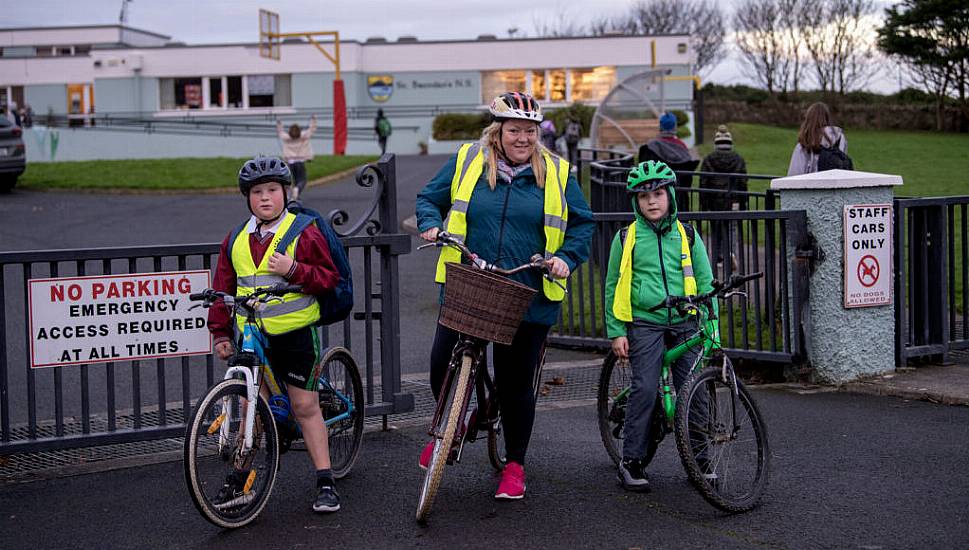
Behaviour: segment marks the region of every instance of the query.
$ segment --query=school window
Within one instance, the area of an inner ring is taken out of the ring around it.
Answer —
[[[539,70],[534,70],[530,71],[531,77],[531,94],[538,100],[544,101],[546,98],[546,85],[547,81],[544,68]]]
[[[526,71],[487,71],[482,73],[482,103],[488,105],[494,98],[503,93],[511,91],[526,92]]]
[[[570,73],[571,85],[571,96],[570,101],[599,102],[605,97],[615,84],[615,68],[610,66],[602,66],[590,69],[572,69]]]
[[[550,70],[547,71],[549,83],[548,87],[549,91],[549,101],[555,103],[567,101],[566,70]]]
[[[254,75],[242,76],[238,75],[220,76],[164,78],[159,80],[160,92],[160,110],[189,110],[200,109],[207,110],[257,108],[287,106],[291,106],[291,75]]]

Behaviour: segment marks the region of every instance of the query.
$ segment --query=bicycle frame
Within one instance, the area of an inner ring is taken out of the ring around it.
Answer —
[[[466,439],[465,435],[467,431],[466,415],[472,393],[483,389],[478,383],[478,368],[482,364],[487,342],[467,335],[461,334],[452,354],[452,359],[459,359],[469,353],[473,356],[469,378],[473,383],[468,385],[469,390],[462,396],[454,396],[463,400],[457,433],[462,434],[455,459],[459,463]],[[431,429],[427,432],[431,437],[440,438],[444,435],[436,432],[434,428],[438,425],[447,403],[443,400],[438,400],[431,422]],[[452,383],[452,376],[459,366],[452,360],[447,369],[442,386],[442,396]],[[485,403],[479,403],[479,410],[483,410]],[[486,415],[491,411],[484,410]]]
[[[260,384],[263,379],[267,382],[267,388],[271,396],[280,395],[288,395],[284,387],[277,383],[272,373],[265,351],[268,347],[268,339],[252,319],[248,318],[243,327],[242,343],[236,357],[251,357],[255,359],[251,365],[233,365],[228,368],[224,376],[225,381],[241,374],[246,379],[247,395],[247,403],[255,403],[260,391]],[[331,385],[322,372],[318,381],[328,387],[346,407],[346,411],[328,420],[324,419],[324,424],[328,426],[350,417],[354,411],[354,404],[350,399]],[[242,451],[247,452],[251,450],[254,438],[255,407],[246,406],[245,415],[244,445]],[[228,443],[227,435],[231,421],[229,409],[226,406],[226,417],[219,426],[220,432],[219,446],[221,451],[222,446]]]
[[[695,372],[703,360],[712,357],[713,352],[721,348],[718,320],[716,316],[700,307],[696,308],[697,314],[700,318],[696,332],[687,339],[664,352],[660,378],[660,387],[661,401],[667,422],[672,426],[675,415],[675,392],[673,391],[672,374],[671,368],[673,364],[691,350],[702,344],[702,352],[697,354],[697,358],[690,370]],[[625,388],[615,397],[616,401],[625,400],[631,391],[631,386]]]

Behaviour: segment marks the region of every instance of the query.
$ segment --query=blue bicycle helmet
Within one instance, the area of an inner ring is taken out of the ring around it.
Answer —
[[[253,186],[260,183],[277,182],[283,186],[285,192],[287,186],[292,185],[292,176],[288,166],[281,158],[268,156],[258,156],[250,160],[246,161],[240,170],[238,176],[239,187],[242,194],[247,197]]]

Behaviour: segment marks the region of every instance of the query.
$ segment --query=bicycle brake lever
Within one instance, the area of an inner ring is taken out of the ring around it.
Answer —
[[[189,310],[189,311],[202,307],[208,307],[210,306],[206,303],[207,304],[196,304],[190,307]]]
[[[425,244],[417,246],[417,250],[420,250],[431,247],[436,247],[443,246],[443,245],[437,242],[430,242]]]
[[[748,295],[746,292],[738,290],[733,290],[735,291],[731,291],[724,295],[723,299],[728,299],[738,295],[742,296],[747,299]]]
[[[543,274],[544,278],[548,280],[550,282],[560,287],[564,292],[568,294],[569,292],[567,288],[558,280],[553,278],[548,274]]]

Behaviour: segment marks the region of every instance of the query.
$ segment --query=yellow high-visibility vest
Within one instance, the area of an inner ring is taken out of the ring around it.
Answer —
[[[620,267],[620,273],[612,306],[613,315],[619,320],[625,322],[633,322],[631,300],[633,269],[633,251],[636,240],[636,221],[628,227],[623,246]],[[688,238],[683,225],[680,221],[676,219],[676,225],[681,238],[681,264],[683,276],[684,292],[686,296],[697,296],[697,285],[693,269],[691,252]],[[661,263],[663,258],[658,258]]]
[[[244,230],[240,231],[234,242],[230,244],[230,256],[237,280],[237,295],[246,296],[258,289],[268,287],[278,283],[286,283],[287,279],[268,270],[268,259],[274,253],[279,242],[297,217],[288,211],[284,216],[271,241],[258,267],[253,261],[249,241],[249,233]],[[275,335],[293,331],[313,324],[321,317],[316,297],[300,293],[289,293],[282,296],[282,301],[270,301],[256,314],[267,334]],[[299,236],[286,247],[286,255],[294,258]],[[237,326],[241,334],[245,321],[244,316],[237,316]]]
[[[444,230],[463,243],[467,237],[467,212],[476,184],[483,173],[485,158],[484,152],[479,143],[466,143],[459,148],[457,159],[456,168],[451,185],[451,198],[452,206],[444,223]],[[569,163],[563,159],[558,159],[558,164],[549,153],[543,153],[546,169],[544,191],[544,223],[545,245],[544,256],[546,260],[551,259],[564,242],[568,218],[568,210],[565,193],[569,172]],[[435,279],[437,283],[444,283],[446,276],[445,264],[451,262],[461,262],[461,252],[451,247],[443,247],[440,252]],[[566,293],[561,287],[543,278],[543,293],[550,301],[561,301]]]

